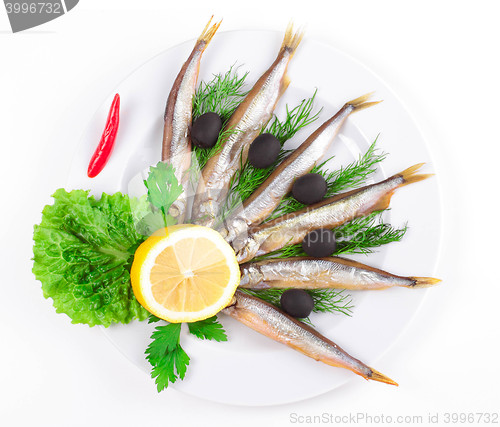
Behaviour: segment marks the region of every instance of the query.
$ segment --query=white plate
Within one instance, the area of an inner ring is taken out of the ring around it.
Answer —
[[[371,91],[376,91],[375,99],[383,99],[384,103],[351,116],[328,154],[337,156],[332,167],[346,164],[362,153],[380,132],[379,147],[390,154],[378,174],[377,179],[396,173],[416,163],[428,162],[425,172],[432,171],[431,157],[419,130],[402,104],[384,83],[363,65],[333,48],[306,38],[288,68],[292,83],[275,112],[282,118],[285,104],[293,106],[318,88],[317,105],[324,107],[320,120],[288,142],[289,147],[296,146],[323,121],[335,113],[343,103]],[[172,388],[207,400],[240,405],[273,405],[303,400],[329,391],[349,381],[357,381],[360,387],[368,386],[366,382],[351,372],[319,363],[265,337],[229,318],[220,316],[230,339],[226,343],[204,342],[183,333],[182,343],[191,360],[185,380],[175,383]],[[67,188],[92,189],[93,193],[122,191],[126,193],[143,169],[160,159],[164,105],[173,81],[195,42],[189,41],[165,51],[144,64],[116,87],[122,98],[121,124],[115,150],[107,166],[97,178],[91,180],[86,177],[88,161],[99,139],[113,94],[109,96],[88,125],[73,161]],[[377,369],[377,361],[395,341],[407,326],[425,297],[426,290],[393,289],[353,294],[355,306],[353,317],[330,314],[315,314],[312,319],[318,329],[354,356]],[[435,178],[398,190],[393,198],[390,219],[394,225],[403,225],[407,220],[410,228],[403,242],[388,245],[375,254],[357,258],[369,264],[403,275],[433,276],[440,245],[440,200],[438,184]],[[240,64],[242,71],[250,71],[249,82],[253,83],[274,59],[281,43],[282,33],[266,31],[236,31],[218,33],[205,53],[201,65],[200,80],[208,81],[214,73],[225,72],[234,63]],[[149,374],[150,368],[143,356],[153,327],[145,322],[136,322],[128,325],[113,326],[103,331],[125,356]],[[383,371],[391,377],[390,368]]]

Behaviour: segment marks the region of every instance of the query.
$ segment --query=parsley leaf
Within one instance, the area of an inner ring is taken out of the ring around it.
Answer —
[[[214,340],[218,342],[227,341],[227,336],[222,326],[218,321],[216,315],[207,319],[195,322],[189,323],[188,322],[189,332],[199,338],[202,339]]]
[[[166,325],[157,326],[151,337],[152,341],[146,350],[147,359],[153,367],[151,375],[155,380],[158,392],[168,387],[168,383],[173,383],[179,378],[182,380],[185,376],[190,359],[180,345],[180,339],[181,323],[171,323]]]
[[[172,165],[160,161],[156,166],[151,166],[148,177],[144,182],[148,190],[148,200],[153,206],[161,210],[164,216],[166,215],[170,207],[177,199],[183,191],[182,185],[179,184],[175,176],[175,171]]]
[[[151,376],[154,377],[158,392],[167,388],[170,383],[175,383],[177,379],[184,379],[190,359],[181,346],[180,341],[181,323],[171,323],[161,326],[157,326],[151,337],[152,340],[146,351],[147,359],[152,366]],[[227,341],[227,336],[221,324],[217,320],[217,316],[196,322],[188,323],[189,332],[200,339],[206,339],[218,341]],[[149,317],[149,323],[156,323],[162,320],[151,314]]]
[[[159,392],[167,388],[169,383],[174,383],[178,378],[183,379],[185,375],[190,359],[179,344],[174,350],[167,354],[155,365],[153,367],[151,375],[155,380],[158,392]],[[174,370],[174,366],[177,372],[177,376]]]
[[[152,314],[150,314],[148,318],[148,322],[149,324],[154,323],[156,323],[162,320],[163,319],[161,319],[156,316]]]

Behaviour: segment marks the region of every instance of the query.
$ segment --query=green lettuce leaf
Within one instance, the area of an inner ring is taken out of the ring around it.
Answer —
[[[67,192],[63,189],[58,189],[53,196],[55,201],[53,205],[47,205],[43,210],[41,224],[34,227],[34,260],[33,273],[41,283],[44,296],[52,299],[57,312],[66,314],[72,319],[72,323],[83,323],[91,326],[100,325],[108,326],[113,323],[127,323],[134,319],[145,320],[149,314],[136,300],[131,287],[129,272],[135,250],[146,237],[137,232],[135,224],[147,209],[147,201],[132,199],[120,193],[112,195],[103,194],[99,200],[88,195],[88,191],[78,190]]]
[[[176,220],[170,215],[165,215],[159,210],[152,206],[146,195],[139,198],[130,198],[130,204],[135,225],[138,233],[146,237],[150,236],[159,229],[176,224]]]

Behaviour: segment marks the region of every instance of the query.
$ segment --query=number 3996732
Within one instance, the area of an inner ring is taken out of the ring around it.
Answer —
[[[12,14],[12,13],[17,14],[62,14],[63,12],[62,8],[60,3],[40,2],[26,2],[24,3],[5,3],[7,13]]]

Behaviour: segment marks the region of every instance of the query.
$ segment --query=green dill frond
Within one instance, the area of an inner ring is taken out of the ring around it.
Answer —
[[[352,254],[367,254],[372,253],[374,249],[386,244],[400,241],[404,236],[407,230],[406,225],[401,228],[397,228],[387,223],[383,222],[382,215],[384,211],[376,211],[364,217],[354,219],[341,226],[333,229],[337,240],[337,246],[336,251],[331,255]],[[286,258],[302,256],[308,256],[303,250],[301,244],[295,244],[286,246],[276,251],[255,258],[253,261],[258,261],[271,258]]]
[[[345,290],[325,289],[314,289],[306,291],[313,297],[314,304],[314,312],[337,312],[348,316],[352,316],[353,303],[351,295],[343,291]]]
[[[219,135],[216,143],[213,147],[209,148],[200,148],[196,146],[193,146],[193,154],[196,158],[196,162],[192,162],[192,165],[196,167],[197,170],[202,170],[210,158],[217,154],[221,148],[227,138],[238,131],[231,129],[226,129],[221,131]]]
[[[280,307],[280,299],[285,289],[277,289],[273,288],[260,290],[256,290],[241,288],[239,290],[248,294],[254,296],[263,300],[277,307]]]
[[[367,179],[376,171],[377,164],[383,161],[386,157],[386,153],[380,152],[376,147],[378,136],[375,140],[364,154],[359,156],[358,160],[350,164],[335,171],[330,172],[326,172],[323,168],[326,162],[313,168],[312,172],[318,173],[324,176],[327,182],[328,186],[326,197],[330,197],[343,191],[357,188],[366,183]]]
[[[224,127],[227,123],[229,119],[248,92],[245,88],[245,81],[249,72],[244,73],[240,78],[237,73],[237,67],[232,66],[225,74],[218,74],[208,83],[201,82],[195,94],[193,101],[193,111],[192,113],[193,121],[200,116],[208,112],[215,112],[220,116]],[[202,169],[210,158],[217,154],[227,137],[236,131],[229,129],[225,129],[220,134],[216,143],[212,148],[206,149],[193,146],[193,151],[197,161],[193,163],[199,171]],[[192,172],[190,176],[195,176]]]
[[[299,211],[307,206],[298,201],[291,195],[287,195],[282,199],[280,203],[270,216],[265,221],[270,221],[281,216]]]
[[[283,259],[302,256],[307,256],[303,250],[301,244],[295,244],[293,245],[289,245],[282,248],[278,250],[270,252],[266,254],[253,258],[251,262],[256,262],[268,259],[274,259],[276,258]]]
[[[222,216],[225,217],[235,208],[239,206],[245,200],[267,179],[278,165],[291,151],[282,149],[279,154],[277,159],[274,164],[267,168],[262,169],[253,167],[248,162],[236,172],[231,181],[230,190]]]
[[[255,168],[248,163],[242,164],[240,168],[233,177],[231,182],[229,195],[224,212],[223,217],[225,217],[236,207],[247,199],[272,173],[283,159],[293,151],[282,148],[276,161],[272,166],[263,169]],[[301,129],[317,120],[320,110],[314,113],[314,102],[317,91],[310,97],[302,100],[293,110],[286,106],[286,115],[283,121],[279,120],[276,116],[264,132],[273,134],[283,145],[286,141],[292,137]]]
[[[338,241],[335,255],[346,254],[368,254],[373,252],[373,249],[389,243],[401,241],[407,231],[407,227],[406,223],[402,228],[397,228],[383,222],[382,216],[383,211],[374,212],[367,216],[353,220],[335,229],[335,231]]]
[[[376,147],[378,136],[365,153],[359,159],[346,166],[334,171],[328,171],[324,166],[334,158],[334,155],[313,168],[311,172],[320,174],[324,177],[327,183],[327,191],[326,198],[331,197],[347,189],[353,189],[365,184],[367,180],[376,170],[377,164],[385,160],[386,154],[379,151]],[[307,206],[299,202],[290,195],[284,198],[268,219],[271,220],[283,215],[295,212]]]
[[[248,92],[245,88],[245,81],[249,72],[244,73],[240,78],[237,73],[237,67],[232,66],[225,74],[216,74],[212,80],[207,83],[201,82],[195,94],[193,101],[193,120],[205,113],[210,112],[216,112],[221,118],[224,125],[227,122],[236,108]]]
[[[317,88],[309,99],[303,99],[299,105],[290,110],[287,104],[286,107],[286,115],[284,120],[280,121],[276,115],[262,133],[271,133],[280,141],[282,145],[288,140],[292,138],[299,130],[307,126],[317,120],[323,108],[321,108],[313,114],[314,103],[317,92]]]
[[[351,316],[353,307],[351,295],[342,290],[328,289],[308,289],[305,291],[310,294],[314,302],[314,307],[313,312],[319,312],[340,313],[346,315]],[[240,290],[265,301],[279,308],[281,295],[288,289],[282,289],[271,288],[260,290],[240,289]],[[310,324],[312,323],[307,319],[302,320]]]

